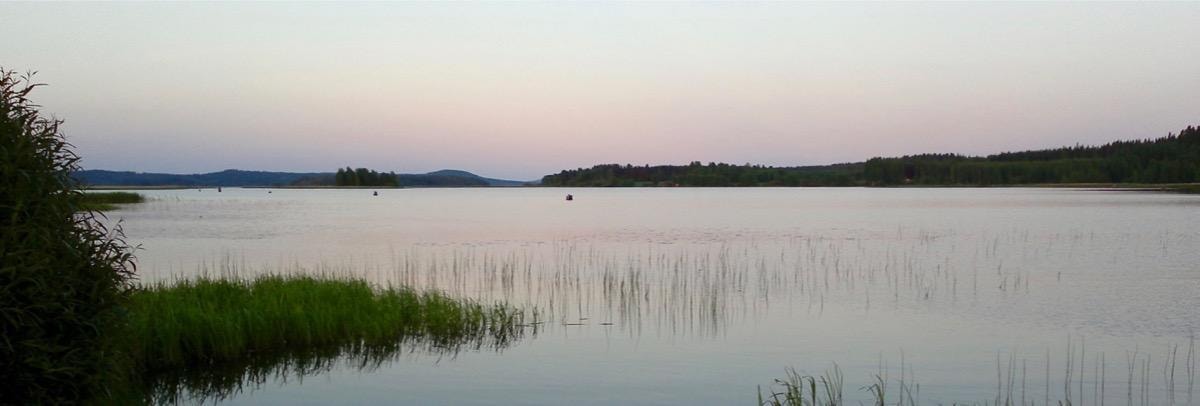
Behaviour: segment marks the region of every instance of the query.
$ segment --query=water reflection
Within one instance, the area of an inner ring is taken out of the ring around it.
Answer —
[[[532,338],[538,334],[538,323],[528,325],[469,331],[463,334],[398,337],[396,341],[384,343],[357,341],[334,346],[272,352],[249,353],[235,362],[201,364],[153,372],[142,378],[144,400],[150,404],[196,404],[219,403],[256,390],[266,385],[299,384],[307,377],[328,373],[336,369],[369,372],[394,366],[409,359],[434,357],[439,360],[456,358],[462,352],[502,352],[511,345],[527,337]]]

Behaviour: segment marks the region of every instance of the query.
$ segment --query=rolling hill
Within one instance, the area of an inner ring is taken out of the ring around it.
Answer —
[[[77,180],[88,185],[101,186],[125,186],[138,187],[171,186],[193,187],[206,186],[236,187],[273,186],[328,186],[334,184],[334,172],[273,172],[229,169],[217,172],[198,174],[177,174],[98,170],[82,170],[73,174]],[[401,187],[453,187],[522,186],[528,182],[486,178],[469,172],[458,170],[442,170],[423,174],[399,174]]]

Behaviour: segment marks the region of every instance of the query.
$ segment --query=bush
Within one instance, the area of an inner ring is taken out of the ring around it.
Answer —
[[[0,397],[6,404],[74,403],[97,395],[100,377],[109,376],[117,361],[103,334],[122,324],[119,314],[134,272],[130,247],[121,239],[119,227],[110,232],[97,219],[95,213],[81,209],[82,194],[70,176],[77,168],[78,159],[58,129],[62,121],[42,116],[27,96],[39,85],[31,83],[31,76],[0,69],[0,382]]]

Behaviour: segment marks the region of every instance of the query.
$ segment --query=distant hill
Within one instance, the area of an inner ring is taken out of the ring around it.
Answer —
[[[425,176],[439,176],[448,177],[469,178],[473,178],[481,180],[489,186],[523,186],[529,184],[530,182],[507,180],[483,177],[472,173],[460,170],[443,169],[425,174]]]
[[[306,173],[286,172],[249,171],[230,169],[218,172],[199,174],[176,174],[97,170],[84,170],[74,173],[75,178],[84,184],[104,186],[183,186],[188,187],[211,186],[233,187],[246,186],[331,186],[335,184],[335,172],[312,172]],[[465,171],[453,170],[443,170],[422,174],[399,174],[400,185],[419,187],[514,186],[523,186],[526,182],[486,178]]]

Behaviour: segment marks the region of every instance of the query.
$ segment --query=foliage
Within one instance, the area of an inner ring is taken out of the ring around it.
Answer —
[[[698,162],[693,162],[688,165],[637,166],[612,164],[595,166],[587,169],[564,170],[558,174],[545,176],[541,181],[544,186],[606,187],[613,186],[850,186],[857,184],[857,173],[861,172],[861,164],[844,164],[809,167],[776,167],[756,165],[733,165],[721,163],[702,164]]]
[[[27,96],[38,86],[30,82],[30,76],[0,69],[0,382],[0,399],[7,403],[72,403],[88,397],[100,386],[97,380],[117,362],[103,337],[118,322],[118,315],[134,271],[130,249],[122,240],[119,228],[107,230],[91,211],[81,210],[82,195],[69,175],[77,169],[78,158],[60,133],[61,120],[43,117]]]
[[[786,378],[774,380],[779,389],[773,389],[765,397],[760,388],[758,399],[759,406],[802,406],[806,404],[812,406],[839,406],[844,404],[843,397],[843,387],[844,379],[839,367],[835,363],[833,369],[820,376],[812,376],[802,375],[792,368],[786,369]],[[873,385],[870,389],[864,388],[875,396],[881,406],[884,395],[882,385],[876,389]]]
[[[90,193],[84,193],[82,197],[81,204],[82,209],[86,210],[99,211],[111,210],[115,208],[117,204],[128,204],[144,202],[144,197],[138,193],[128,192],[92,192]]]
[[[1189,126],[1178,134],[1151,140],[1119,141],[1096,147],[1078,146],[1044,150],[1002,153],[983,157],[968,157],[952,154],[931,154],[908,156],[897,158],[873,158],[865,163],[863,177],[867,184],[876,185],[914,184],[919,185],[1000,185],[1056,183],[1140,183],[1151,184],[1200,182],[1200,129]]]
[[[382,173],[364,168],[353,169],[349,167],[338,169],[335,175],[335,186],[384,186],[397,187],[400,185],[398,176],[394,172],[386,173]]]
[[[865,162],[823,166],[779,167],[692,162],[688,165],[638,166],[610,164],[564,171],[543,177],[542,184],[548,186],[604,187],[613,186],[812,186],[958,185],[971,186],[1060,183],[1132,183],[1155,184],[1200,182],[1200,128],[1189,126],[1178,134],[1151,140],[1117,141],[1096,147],[1078,146],[1043,150],[1001,153],[984,157],[970,157],[954,154],[927,154],[890,158],[873,158]]]
[[[436,293],[420,293],[404,288],[376,289],[362,280],[299,276],[264,276],[254,279],[202,279],[140,289],[132,295],[127,343],[133,347],[133,357],[140,370],[153,372],[183,368],[195,368],[240,361],[245,358],[289,351],[301,351],[346,344],[385,346],[416,338],[440,347],[453,347],[468,341],[504,342],[516,334],[523,313],[504,306],[488,306],[468,301],[458,301]]]

